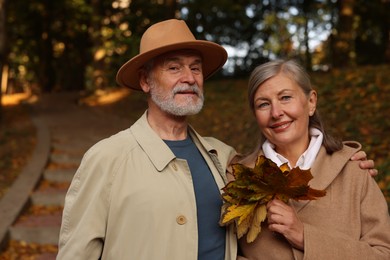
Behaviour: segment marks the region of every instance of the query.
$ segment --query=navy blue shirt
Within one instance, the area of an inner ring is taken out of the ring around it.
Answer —
[[[198,229],[198,260],[223,260],[225,253],[225,237],[226,229],[219,226],[220,211],[222,204],[221,196],[215,180],[206,162],[191,138],[188,135],[187,139],[180,141],[164,141],[170,148],[177,158],[179,158],[187,160],[192,176],[196,200]]]

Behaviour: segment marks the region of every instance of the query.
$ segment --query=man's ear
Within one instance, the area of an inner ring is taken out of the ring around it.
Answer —
[[[147,73],[143,70],[138,71],[139,83],[142,90],[146,93],[149,93],[150,91],[149,81]]]

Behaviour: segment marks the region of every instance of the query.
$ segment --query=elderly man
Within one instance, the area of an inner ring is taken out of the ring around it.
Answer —
[[[213,138],[201,137],[186,121],[187,116],[198,113],[203,107],[203,81],[223,66],[227,58],[227,54],[223,47],[212,42],[196,40],[184,21],[172,19],[155,24],[146,31],[141,39],[140,53],[121,67],[117,75],[117,82],[121,85],[148,93],[148,108],[144,115],[128,129],[99,142],[87,151],[67,193],[60,236],[58,259],[150,259],[185,260],[208,259],[213,260],[236,259],[237,251],[236,238],[231,228],[225,229],[218,225],[222,202],[219,191],[226,183],[226,168],[230,161],[236,154],[233,148]]]
[[[142,117],[129,128],[93,146],[85,155],[70,187],[66,199],[61,230],[58,259],[167,259],[171,260],[222,259],[236,259],[236,240],[233,234],[218,225],[221,204],[220,188],[224,187],[226,166],[235,154],[234,149],[213,138],[203,138],[187,124],[186,116],[198,113],[203,105],[203,81],[222,67],[227,58],[227,53],[221,46],[214,43],[195,39],[184,21],[168,20],[151,26],[144,34],[140,46],[140,53],[122,66],[117,75],[117,81],[121,85],[149,93],[148,108]]]

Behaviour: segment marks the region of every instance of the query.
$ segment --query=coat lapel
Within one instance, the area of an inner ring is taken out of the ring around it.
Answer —
[[[325,148],[322,146],[318,154],[314,164],[311,171],[313,178],[309,183],[310,187],[314,189],[326,190],[348,162],[354,153],[356,153],[358,149],[354,148],[344,145],[343,149],[334,153],[331,155],[327,154]],[[311,202],[309,199],[304,201],[291,201],[291,203],[298,212],[304,208],[307,204]]]

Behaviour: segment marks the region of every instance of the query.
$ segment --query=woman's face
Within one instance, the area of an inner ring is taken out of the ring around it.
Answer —
[[[313,89],[307,98],[304,93],[297,83],[296,83],[288,77],[282,74],[279,74],[262,83],[257,90],[254,96],[254,109],[257,122],[260,129],[267,139],[276,146],[276,150],[280,153],[293,149],[294,151],[303,153],[309,145],[309,116],[315,112],[317,98],[316,93]]]

